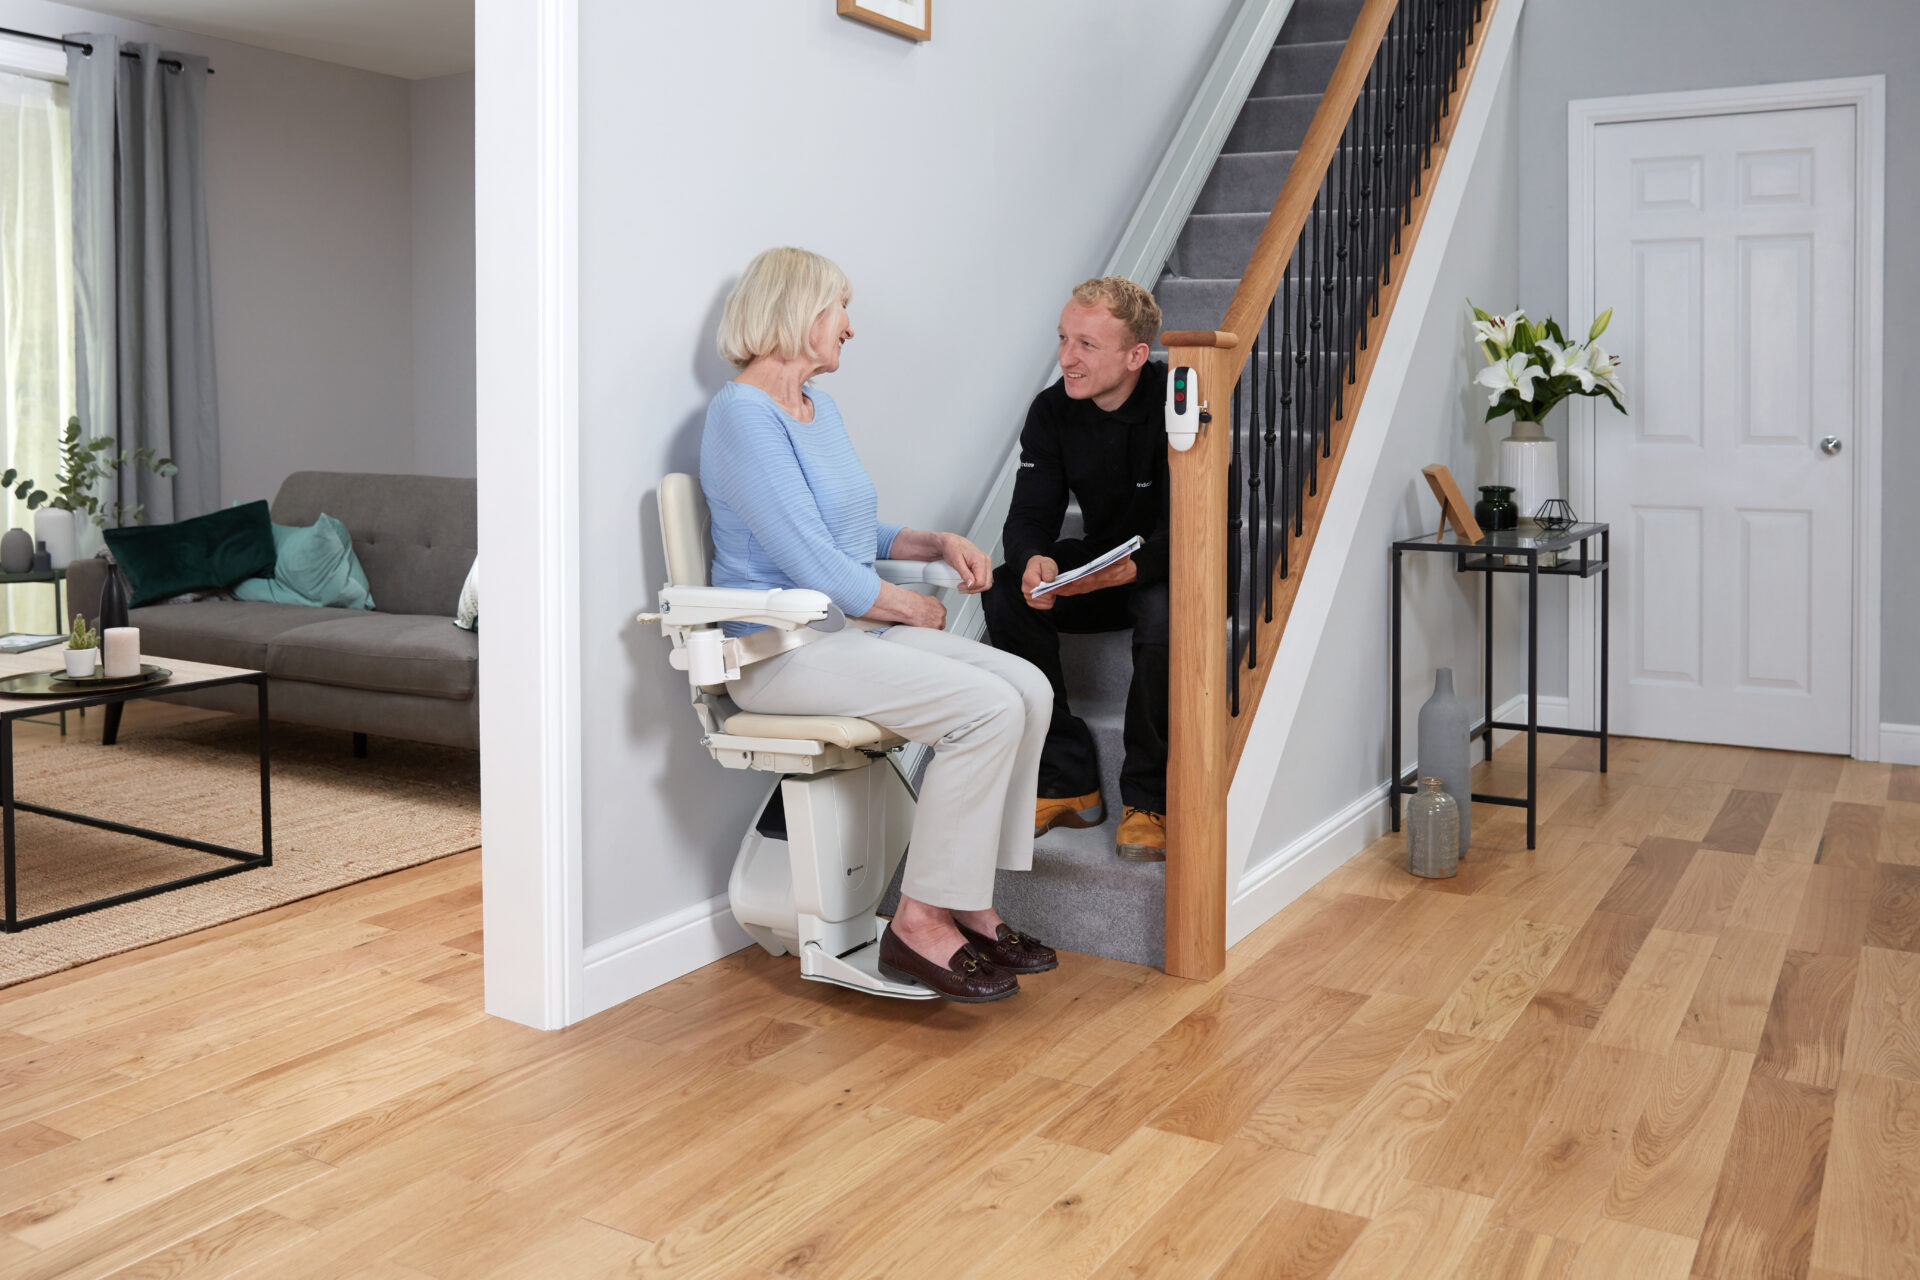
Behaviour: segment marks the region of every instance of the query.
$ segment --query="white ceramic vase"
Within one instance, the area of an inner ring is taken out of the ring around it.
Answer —
[[[45,543],[52,569],[65,569],[76,556],[76,513],[60,509],[46,508],[34,512],[34,540]]]
[[[82,650],[68,649],[63,650],[66,672],[70,677],[83,678],[92,676],[99,657],[99,649],[96,647]]]
[[[1514,489],[1513,500],[1521,520],[1530,522],[1543,502],[1560,496],[1557,442],[1548,437],[1540,424],[1514,419],[1509,436],[1500,445],[1500,483]]]

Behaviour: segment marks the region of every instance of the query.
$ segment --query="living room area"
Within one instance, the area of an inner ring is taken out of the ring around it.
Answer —
[[[217,926],[246,932],[272,908],[312,912],[316,893],[423,864],[428,881],[479,855],[479,775],[472,4],[466,0],[357,8],[195,0],[130,0],[89,8],[27,0],[0,0],[0,477],[0,702],[6,869],[0,988]],[[434,916],[430,951],[444,984],[480,991],[479,888],[466,884]]]

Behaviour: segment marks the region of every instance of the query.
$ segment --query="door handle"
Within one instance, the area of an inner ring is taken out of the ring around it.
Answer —
[[[1820,450],[1829,457],[1839,454],[1842,449],[1842,443],[1839,437],[1835,435],[1827,435],[1819,443]]]

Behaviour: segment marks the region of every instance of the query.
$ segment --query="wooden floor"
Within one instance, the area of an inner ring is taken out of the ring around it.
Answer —
[[[1418,882],[1400,873],[1392,839],[1361,855],[1232,951],[1226,975],[1206,985],[1076,956],[1005,1004],[974,1008],[877,1000],[798,980],[792,961],[743,952],[562,1033],[538,1034],[479,1013],[478,858],[467,854],[0,993],[0,1276],[483,1277],[1071,1277],[1868,1278],[1920,1275],[1920,771],[1766,752],[1619,740],[1607,777],[1594,771],[1593,744],[1549,741],[1541,848],[1525,853],[1517,811],[1479,809],[1475,852],[1456,881]],[[1504,751],[1491,785],[1517,784]]]

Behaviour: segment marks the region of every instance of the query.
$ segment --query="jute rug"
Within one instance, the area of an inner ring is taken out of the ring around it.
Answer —
[[[480,841],[478,754],[471,751],[374,738],[369,759],[353,759],[347,735],[276,724],[273,728],[272,779],[273,865],[12,934],[0,934],[0,987],[262,911],[341,886],[475,847]],[[74,738],[16,755],[16,795],[19,799],[253,851],[260,848],[259,785],[254,722],[227,715],[147,728],[129,715],[117,746],[100,746],[96,718]],[[222,866],[220,858],[21,812],[16,818],[21,917]]]

